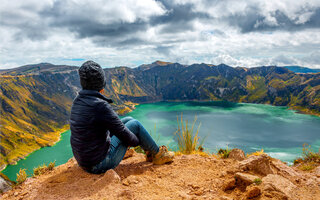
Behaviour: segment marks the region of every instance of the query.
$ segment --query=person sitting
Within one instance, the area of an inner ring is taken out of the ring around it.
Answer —
[[[78,71],[80,78],[80,82],[82,89],[75,98],[71,109],[70,122],[71,136],[70,141],[73,154],[79,166],[89,173],[100,174],[119,165],[129,147],[133,147],[140,146],[146,153],[147,161],[151,161],[155,164],[164,164],[173,161],[174,153],[167,150],[165,146],[158,146],[148,132],[139,121],[131,117],[127,117],[120,119],[111,106],[112,101],[102,94],[106,85],[105,73],[99,64],[92,61],[87,61],[80,67]]]

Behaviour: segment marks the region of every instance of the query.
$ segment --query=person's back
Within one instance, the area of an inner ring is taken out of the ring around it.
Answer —
[[[96,91],[90,90],[81,90],[79,94],[75,99],[72,106],[70,119],[71,139],[70,138],[74,156],[80,165],[85,167],[92,166],[100,162],[106,155],[110,145],[110,139],[107,128],[103,126],[99,126],[97,119],[99,105],[103,103],[103,95]]]
[[[149,160],[156,164],[163,164],[172,161],[174,154],[170,152],[163,146],[159,148],[149,134],[141,124],[141,123],[134,119],[129,117],[120,120],[118,116],[109,104],[113,102],[101,94],[106,83],[104,72],[98,64],[92,61],[87,61],[80,67],[79,71],[80,81],[82,89],[74,100],[71,111],[70,120],[71,137],[70,141],[74,156],[80,166],[87,171],[93,173],[102,173],[109,169],[115,168],[123,158],[128,146],[136,146],[140,145],[146,152]]]

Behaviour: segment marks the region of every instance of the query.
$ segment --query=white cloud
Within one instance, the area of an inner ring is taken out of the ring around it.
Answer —
[[[187,64],[198,63],[227,64],[233,66],[239,66],[252,67],[262,65],[298,65],[320,68],[319,53],[320,40],[319,19],[312,28],[310,21],[320,7],[320,2],[315,0],[305,1],[277,1],[273,0],[265,1],[241,1],[237,0],[221,1],[195,0],[183,1],[179,0],[171,1],[167,0],[159,1],[151,0],[135,1],[131,0],[109,1],[70,0],[66,1],[57,0],[31,1],[3,0],[0,9],[0,68],[10,68],[26,64],[42,62],[50,62],[56,64],[69,64],[80,65],[82,61],[73,61],[72,58],[92,59],[107,67],[124,65],[132,67],[142,62],[149,63],[158,60],[162,60]],[[292,31],[282,18],[275,14],[280,11],[296,28]]]

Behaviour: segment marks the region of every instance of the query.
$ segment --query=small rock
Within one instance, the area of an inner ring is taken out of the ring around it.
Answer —
[[[291,198],[293,192],[296,188],[296,186],[287,179],[279,175],[270,174],[268,175],[262,179],[262,182],[264,186],[264,190],[267,191],[277,191],[283,194],[289,198]]]
[[[232,149],[230,153],[229,152],[229,156],[228,158],[234,159],[236,160],[241,161],[245,159],[245,155],[243,151],[240,149]]]
[[[126,186],[129,186],[130,184],[128,180],[127,179],[123,179],[125,180],[122,180],[122,184]]]
[[[131,175],[129,176],[122,181],[122,184],[127,186],[131,184],[136,184],[140,182],[138,181],[140,181],[138,177],[133,175]]]
[[[254,184],[255,179],[261,179],[257,176],[251,175],[252,174],[242,173],[239,172],[235,174],[235,177],[236,179],[241,181],[248,185],[252,184],[253,182]]]
[[[250,188],[249,188],[246,196],[247,196],[248,199],[254,198],[259,196],[261,193],[261,191],[259,187],[255,186]]]
[[[220,175],[221,178],[226,176],[228,174],[224,171],[222,171]]]
[[[320,177],[320,166],[319,166],[314,170],[316,171],[314,171],[316,176],[319,177]]]
[[[109,170],[104,174],[103,179],[107,179],[111,182],[120,182],[121,180],[120,176],[112,169]]]
[[[240,162],[240,169],[247,171],[254,171],[259,174],[263,175],[274,174],[274,173],[271,167],[269,157],[265,154],[261,154],[263,155],[255,156],[251,156],[248,158]]]
[[[236,180],[234,179],[230,179],[228,180],[227,180],[223,186],[223,190],[225,191],[234,189],[236,186]]]

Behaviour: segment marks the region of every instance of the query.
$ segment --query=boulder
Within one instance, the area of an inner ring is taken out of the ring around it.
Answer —
[[[284,177],[286,177],[292,179],[296,179],[301,177],[301,175],[296,171],[292,168],[287,165],[281,161],[277,159],[272,159],[271,164],[276,171],[276,173]]]
[[[271,174],[270,174],[268,175],[262,179],[263,189],[266,191],[275,191],[279,192],[283,194],[288,198],[291,199],[294,191],[297,187],[291,182],[287,179],[279,175]]]
[[[246,171],[253,171],[259,174],[264,175],[273,174],[274,172],[271,167],[269,157],[265,154],[261,154],[263,155],[255,156],[251,156],[248,158],[240,162],[240,169]]]
[[[111,181],[109,182],[120,182],[121,180],[120,176],[112,169],[108,170],[104,175],[104,179],[107,179]]]
[[[99,184],[105,182],[107,179],[107,182],[114,183],[120,183],[121,179],[119,175],[112,169],[111,169],[106,172],[105,173],[103,176],[104,177],[102,177],[95,182],[95,184]]]
[[[245,173],[241,173],[239,172],[235,174],[235,177],[237,181],[240,180],[240,181],[246,183],[244,184],[249,185],[253,183],[255,183],[253,182],[257,179],[261,179],[257,176]]]
[[[230,180],[226,180],[223,186],[223,190],[225,191],[234,189],[236,186],[236,180],[234,179],[228,179]]]
[[[244,160],[246,158],[244,152],[240,149],[231,149],[233,150],[229,153],[229,157],[228,158],[234,159],[240,161]]]
[[[259,187],[255,186],[253,187],[251,187],[247,189],[247,193],[246,196],[249,200],[250,199],[257,197],[261,195],[261,191]]]

